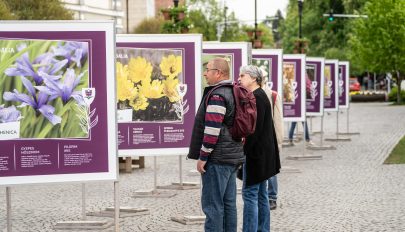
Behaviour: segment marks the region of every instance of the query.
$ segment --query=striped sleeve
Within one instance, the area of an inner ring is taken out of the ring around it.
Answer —
[[[204,161],[208,160],[208,155],[212,152],[214,148],[217,143],[225,113],[226,113],[226,108],[224,99],[218,95],[212,95],[209,100],[208,103],[205,116],[205,125],[203,143],[200,151],[200,155],[199,159]]]

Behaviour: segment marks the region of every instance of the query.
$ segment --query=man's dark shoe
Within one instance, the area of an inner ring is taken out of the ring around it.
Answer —
[[[275,210],[277,208],[277,204],[276,201],[272,200],[269,200],[270,210]]]

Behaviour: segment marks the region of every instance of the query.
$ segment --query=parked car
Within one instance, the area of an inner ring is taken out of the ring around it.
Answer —
[[[349,86],[349,90],[352,91],[359,91],[361,90],[361,86],[356,77],[350,77],[349,84],[350,84]]]

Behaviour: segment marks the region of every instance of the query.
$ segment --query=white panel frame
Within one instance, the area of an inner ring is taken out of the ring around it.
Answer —
[[[201,64],[202,50],[202,35],[200,34],[134,34],[117,34],[116,43],[143,43],[141,42],[149,43],[160,43],[164,42],[168,43],[191,42],[195,42],[195,68],[196,66],[195,75],[195,113],[197,112],[201,97],[201,82],[196,79],[202,76]],[[173,148],[139,149],[118,149],[118,157],[139,156],[159,156],[180,155],[184,155],[188,154],[189,148],[187,147],[181,147],[177,148]]]
[[[116,98],[115,73],[115,24],[113,20],[87,21],[72,20],[46,21],[36,21],[0,21],[0,31],[21,32],[26,32],[67,31],[105,31],[106,35],[106,55],[107,99],[111,99],[107,103],[107,134],[109,146],[108,147],[108,172],[83,173],[63,174],[52,174],[36,175],[16,176],[0,177],[0,185],[7,185],[5,186],[24,184],[54,183],[63,182],[76,182],[99,181],[118,181],[117,144],[117,131],[116,108],[115,100]]]
[[[306,105],[305,90],[305,77],[306,59],[306,55],[304,54],[284,54],[283,57],[283,63],[285,59],[297,59],[301,60],[301,86],[301,103],[300,101],[301,107],[301,115],[298,117],[287,117],[283,116],[284,123],[285,122],[294,122],[305,121],[306,117],[305,115],[306,113]],[[283,105],[283,109],[284,111],[284,107]],[[284,101],[283,104],[284,106]]]
[[[335,94],[335,99],[336,103],[335,108],[325,108],[324,106],[324,112],[337,112],[339,109],[339,104],[338,87],[338,76],[339,68],[338,63],[340,62],[336,59],[326,59],[325,62],[325,66],[328,64],[334,64],[335,66],[335,90],[334,88]]]
[[[324,72],[325,62],[325,58],[319,57],[306,57],[306,62],[320,62],[321,64],[321,81],[320,86],[321,84],[320,97],[320,111],[319,113],[307,112],[306,115],[309,116],[323,116],[324,112]]]

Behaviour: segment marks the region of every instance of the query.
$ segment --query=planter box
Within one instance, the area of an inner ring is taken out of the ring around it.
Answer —
[[[254,48],[262,48],[262,41],[260,40],[254,40],[253,45]]]
[[[185,12],[179,12],[177,16],[177,19],[180,21],[184,19],[185,17]]]
[[[258,30],[255,32],[258,39],[260,37],[264,34],[263,33],[261,30]]]
[[[169,10],[161,10],[162,14],[164,18],[164,20],[170,20],[171,18]]]
[[[384,94],[373,94],[371,95],[352,95],[351,97],[351,101],[354,102],[385,102],[386,100],[386,95]]]

